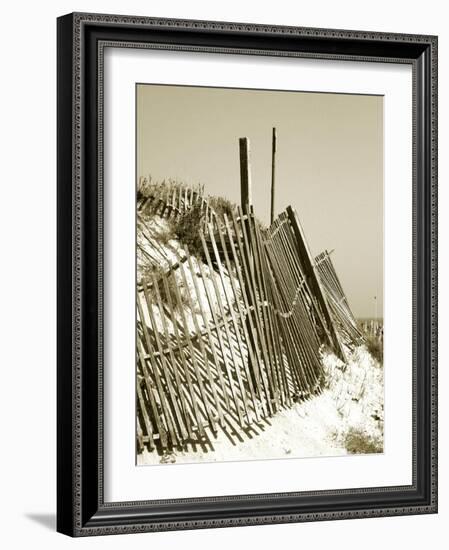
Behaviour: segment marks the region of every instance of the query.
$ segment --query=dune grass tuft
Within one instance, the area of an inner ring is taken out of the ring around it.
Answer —
[[[350,428],[345,437],[345,447],[349,454],[370,454],[383,452],[383,446],[382,442],[375,439],[365,432],[360,429]]]

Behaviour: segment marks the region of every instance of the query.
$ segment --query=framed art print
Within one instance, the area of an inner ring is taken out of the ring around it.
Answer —
[[[436,341],[437,37],[89,14],[71,14],[58,19],[58,531],[74,536],[437,512],[436,465]]]

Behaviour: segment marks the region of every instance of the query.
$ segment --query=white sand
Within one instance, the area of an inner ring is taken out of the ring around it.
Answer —
[[[209,433],[209,441],[189,445],[182,449],[161,457],[156,451],[149,452],[145,450],[138,458],[138,465],[157,464],[161,462],[181,463],[298,457],[333,456],[347,454],[346,445],[347,434],[352,430],[358,430],[382,447],[383,435],[383,370],[362,345],[349,355],[349,362],[346,366],[332,354],[323,353],[323,363],[326,374],[326,387],[321,394],[305,402],[295,404],[292,408],[279,411],[272,417],[244,431],[233,427],[227,432],[220,429],[216,435]],[[168,230],[168,222],[155,217],[145,222],[146,230],[151,238],[151,242],[138,233],[138,240],[148,255],[155,259],[153,264],[168,269],[184,255],[179,242],[171,240],[165,245],[158,244],[158,236]],[[181,293],[188,292],[193,299],[194,310],[189,315],[198,315],[198,306],[192,277],[186,262],[187,285],[186,289],[179,268],[174,275]],[[196,258],[192,258],[194,270],[201,293],[203,304],[208,304]],[[212,285],[212,277],[217,278],[218,287],[222,290],[218,274],[203,266],[206,278],[205,284]],[[148,265],[148,259],[140,252],[138,256],[138,271],[140,276],[142,265]],[[162,327],[159,310],[154,309],[154,315],[158,326]],[[172,333],[171,320],[167,318],[168,330]],[[201,315],[196,318],[202,329]],[[230,285],[227,273],[225,285]],[[194,332],[192,318],[189,323]],[[222,298],[225,304],[224,290]]]
[[[158,464],[162,462],[175,463],[210,462],[238,460],[334,456],[348,454],[345,445],[346,434],[352,429],[360,430],[378,442],[383,440],[383,371],[379,364],[370,356],[365,347],[360,347],[355,350],[345,371],[342,370],[344,366],[334,355],[325,355],[323,359],[328,378],[328,387],[319,395],[305,402],[296,404],[291,408],[280,411],[259,428],[255,428],[253,434],[241,434],[243,440],[233,444],[224,432],[219,431],[215,438],[211,437],[210,445],[199,446],[182,451],[178,450],[162,458],[155,452],[144,451],[138,458],[138,465]]]

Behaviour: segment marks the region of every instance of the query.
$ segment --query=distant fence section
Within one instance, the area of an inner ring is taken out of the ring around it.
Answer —
[[[332,319],[333,324],[339,334],[343,335],[344,339],[347,344],[354,343],[359,343],[363,338],[362,332],[359,328],[350,308],[349,304],[331,260],[330,254],[327,250],[315,257],[315,263],[319,278],[326,294]]]
[[[378,342],[383,347],[384,328],[383,324],[383,320],[377,319],[364,319],[359,321],[360,327],[364,335],[371,340]]]
[[[173,186],[162,200],[143,195],[138,195],[138,211],[148,210],[162,217],[181,216],[197,204],[203,212],[201,231],[202,254],[193,256],[186,247],[181,257],[164,273],[152,274],[143,280],[137,291],[137,372],[138,444],[141,449],[146,444],[150,450],[157,444],[163,449],[201,440],[207,429],[214,433],[220,428],[231,431],[238,427],[248,432],[255,423],[273,415],[280,409],[320,392],[324,382],[320,350],[324,343],[343,360],[349,347],[362,339],[328,253],[312,258],[296,213],[290,206],[266,230],[259,224],[251,207],[244,212],[240,209],[228,216],[217,217],[210,207],[201,187],[180,189]]]

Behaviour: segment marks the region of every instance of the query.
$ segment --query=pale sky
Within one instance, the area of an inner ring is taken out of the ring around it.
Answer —
[[[191,184],[204,183],[206,194],[223,196],[239,204],[240,196],[239,137],[248,137],[250,141],[253,203],[256,215],[265,223],[269,223],[271,174],[271,144],[272,126],[277,128],[276,183],[276,213],[291,205],[297,210],[312,253],[316,255],[325,249],[335,249],[332,259],[353,311],[356,317],[374,317],[376,295],[378,317],[383,315],[383,98],[379,96],[192,87],[143,84],[137,86],[137,177],[151,175],[155,181],[171,178]]]

